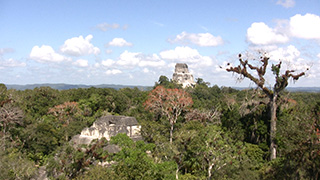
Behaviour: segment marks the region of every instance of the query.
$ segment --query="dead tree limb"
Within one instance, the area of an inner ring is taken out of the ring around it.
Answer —
[[[234,67],[230,67],[226,69],[229,72],[233,72],[239,74],[239,75],[249,79],[255,83],[269,98],[270,118],[270,133],[269,131],[270,139],[270,160],[276,159],[276,150],[277,146],[275,142],[276,130],[276,126],[278,102],[277,101],[279,97],[279,93],[285,89],[288,85],[288,80],[291,78],[296,81],[301,77],[305,75],[305,72],[294,74],[296,72],[293,70],[286,70],[284,74],[280,75],[281,66],[282,62],[280,61],[277,65],[272,65],[271,70],[275,76],[275,82],[273,88],[266,87],[265,82],[266,84],[265,76],[270,58],[263,54],[259,57],[261,64],[260,66],[255,66],[249,63],[248,59],[244,60],[243,59],[241,54],[239,54],[239,60],[240,64]],[[254,75],[255,74],[251,72],[254,71],[258,74]]]

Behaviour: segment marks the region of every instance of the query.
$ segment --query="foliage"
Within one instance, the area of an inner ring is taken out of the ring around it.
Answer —
[[[210,109],[219,107],[220,103],[221,105],[221,100],[222,94],[220,88],[217,86],[208,87],[208,83],[204,82],[198,82],[194,88],[188,88],[187,91],[191,94],[193,101],[194,102],[193,107],[199,109]]]
[[[155,147],[155,145],[150,143],[148,144],[141,141],[134,142],[128,137],[124,134],[119,134],[116,136],[111,138],[110,142],[118,145],[121,147],[121,151],[114,155],[112,159],[118,162],[112,166],[115,173],[119,179],[172,179],[174,176],[175,163],[171,162],[155,163],[152,158],[151,154]]]
[[[4,103],[0,108],[0,126],[4,135],[6,135],[11,126],[20,125],[24,124],[23,123],[24,114],[22,110],[20,108],[13,106],[11,102],[7,102],[9,103]]]
[[[151,157],[151,153],[156,146],[153,144],[148,144],[141,141],[134,142],[134,141],[124,134],[119,134],[116,136],[112,137],[109,143],[99,141],[84,149],[75,149],[70,146],[66,146],[63,154],[58,154],[58,159],[52,158],[49,164],[49,171],[51,176],[56,178],[61,177],[73,178],[78,177],[77,179],[172,179],[174,175],[175,162],[171,162],[155,163]],[[115,154],[110,154],[103,149],[108,143],[120,146],[121,151]],[[106,159],[109,163],[109,167],[105,167],[96,164],[97,159],[102,161],[100,162],[105,162]],[[89,167],[89,171],[85,171],[85,167]],[[58,173],[62,171],[64,173]]]
[[[160,86],[162,86],[169,89],[182,89],[182,85],[180,84],[178,84],[172,80],[168,80],[170,79],[166,77],[167,76],[161,75],[159,78],[158,82],[155,83],[155,87]]]
[[[178,133],[177,137],[176,146],[176,156],[175,158],[178,165],[178,169],[184,174],[190,173],[192,175],[196,175],[196,177],[207,177],[208,179],[221,177],[221,175],[225,175],[231,177],[233,168],[237,168],[239,165],[239,158],[241,146],[238,142],[234,141],[229,137],[227,133],[223,132],[218,126],[214,125],[210,125],[206,126],[199,122],[195,121],[191,121],[183,126]]]
[[[9,99],[8,96],[7,91],[7,87],[3,84],[0,83],[0,107],[2,107],[5,102],[5,101]]]
[[[60,104],[59,93],[60,92],[49,87],[39,87],[41,88],[36,88],[33,90],[26,90],[23,92],[18,92],[16,93],[21,93],[21,97],[20,95],[18,100],[17,98],[16,100],[20,107],[25,110],[25,112],[30,120],[35,119],[47,114],[49,108],[54,106],[55,105]]]
[[[320,175],[319,167],[320,165],[320,149],[318,128],[319,126],[319,103],[313,107],[311,112],[308,109],[296,107],[293,107],[282,112],[279,121],[279,128],[278,132],[277,139],[279,146],[279,153],[282,158],[278,161],[267,166],[266,166],[268,174],[265,174],[265,178],[268,179],[280,178],[285,179],[319,179]],[[312,112],[314,114],[309,114]]]
[[[72,89],[60,91],[46,87],[36,88],[32,90],[17,91],[12,89],[8,90],[4,85],[0,83],[0,122],[1,126],[0,139],[0,179],[27,179],[36,178],[39,166],[45,166],[50,178],[55,179],[177,179],[243,179],[319,179],[320,153],[319,141],[320,93],[288,92],[284,90],[279,93],[277,112],[277,129],[275,138],[278,159],[268,162],[270,140],[269,136],[270,124],[268,98],[264,96],[263,90],[251,89],[241,90],[225,87],[211,86],[199,77],[195,87],[183,89],[165,77],[160,77],[153,90],[143,91],[137,88],[126,88],[118,90],[105,88]],[[80,133],[83,128],[90,126],[98,118],[106,114],[123,115],[136,117],[142,127],[141,132],[144,141],[134,141],[124,134],[120,134],[114,137],[108,142],[104,139],[93,141],[91,145],[85,146],[77,146],[69,144],[69,140],[75,135]],[[108,152],[108,146],[114,146],[119,147],[119,153]],[[174,126],[172,133],[172,143],[169,142],[172,121]],[[172,116],[167,116],[161,108],[167,111]],[[179,115],[173,115],[181,110]],[[179,97],[185,100],[178,101]]]
[[[91,143],[91,145],[87,147],[86,146],[80,147],[74,147],[67,143],[56,151],[58,153],[54,157],[50,157],[47,167],[48,175],[53,178],[59,178],[63,177],[67,179],[72,179],[76,177],[84,172],[86,168],[93,164],[97,160],[105,160],[108,156],[108,152],[104,151],[103,147],[107,145],[106,139],[102,139],[95,142]]]
[[[28,155],[30,158],[36,161],[40,161],[41,160],[54,151],[59,145],[59,137],[60,139],[58,132],[51,124],[45,123],[40,123],[38,124],[32,124],[28,126],[27,127],[24,131],[22,135],[22,139],[25,143],[24,144],[24,148],[27,149]]]
[[[13,148],[11,148],[6,150],[2,149],[1,148],[0,155],[0,179],[15,180],[26,179],[30,179],[36,176],[37,172],[37,169],[34,162],[26,158],[25,155]]]
[[[101,166],[97,165],[99,166],[94,166],[89,169],[88,171],[81,175],[76,177],[75,179],[80,180],[99,180],[104,179],[113,180],[117,180],[121,178],[110,168]]]
[[[177,89],[167,89],[162,86],[158,86],[153,90],[151,91],[146,102],[144,104],[146,108],[147,109],[154,113],[159,114],[165,117],[166,117],[170,124],[170,143],[172,143],[173,139],[173,132],[174,126],[177,122],[178,119],[182,112],[187,110],[188,107],[192,105],[193,101],[189,94],[183,90]]]

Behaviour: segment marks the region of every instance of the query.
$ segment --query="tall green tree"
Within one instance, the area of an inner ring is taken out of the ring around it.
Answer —
[[[110,143],[118,145],[121,149],[121,151],[115,154],[111,159],[117,162],[111,167],[117,175],[119,179],[164,179],[174,179],[174,173],[175,163],[172,161],[163,162],[159,163],[155,162],[152,157],[152,152],[155,148],[155,144],[150,143],[146,143],[142,141],[135,142],[131,139],[125,134],[119,134],[111,138]]]
[[[189,174],[200,179],[205,179],[204,176],[208,179],[217,179],[215,178],[223,179],[222,176],[228,177],[229,178],[233,176],[233,172],[229,171],[239,165],[239,158],[241,154],[242,144],[234,140],[217,125],[206,125],[198,121],[189,121],[182,126],[176,133],[176,139],[174,147],[175,157],[176,163],[178,164],[177,175],[179,171],[182,172],[178,174]]]
[[[8,98],[7,91],[7,87],[5,85],[0,83],[0,106],[2,106]]]
[[[162,86],[166,88],[172,89],[179,88],[177,89],[182,89],[182,85],[175,82],[171,80],[169,80],[169,78],[163,75],[162,74],[159,78],[158,82],[155,83],[155,87],[158,86]]]

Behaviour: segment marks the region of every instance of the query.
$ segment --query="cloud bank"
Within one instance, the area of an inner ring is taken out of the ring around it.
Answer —
[[[250,27],[247,30],[247,41],[255,45],[262,45],[283,44],[289,42],[293,38],[297,38],[310,40],[314,39],[316,40],[320,40],[320,16],[313,14],[306,13],[305,15],[297,14],[293,16],[288,20],[281,20],[285,23],[279,24],[274,28],[269,27],[269,26],[262,22],[256,22],[252,23]],[[285,26],[281,27],[282,24],[285,24]]]
[[[295,6],[295,0],[279,0],[275,3],[282,6],[286,8],[291,8]]]
[[[168,41],[172,43],[189,44],[194,44],[203,47],[212,47],[221,45],[224,43],[222,38],[219,36],[213,36],[212,34],[208,33],[197,33],[199,34],[183,32],[182,33],[177,35],[175,39],[169,39]]]

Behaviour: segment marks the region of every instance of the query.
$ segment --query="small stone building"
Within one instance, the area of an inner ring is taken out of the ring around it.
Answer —
[[[72,141],[76,143],[77,144],[89,144],[92,140],[97,139],[99,139],[103,137],[107,139],[108,141],[113,136],[117,135],[119,133],[126,133],[128,137],[129,137],[135,140],[141,139],[140,131],[141,127],[138,123],[136,119],[134,117],[120,116],[107,115],[102,117],[95,121],[91,127],[83,129],[80,135],[75,136]]]
[[[183,63],[177,63],[175,66],[175,70],[173,74],[172,80],[178,83],[178,84],[182,84],[183,88],[188,87],[192,87],[197,83],[195,83],[193,75],[189,72],[187,64]]]

